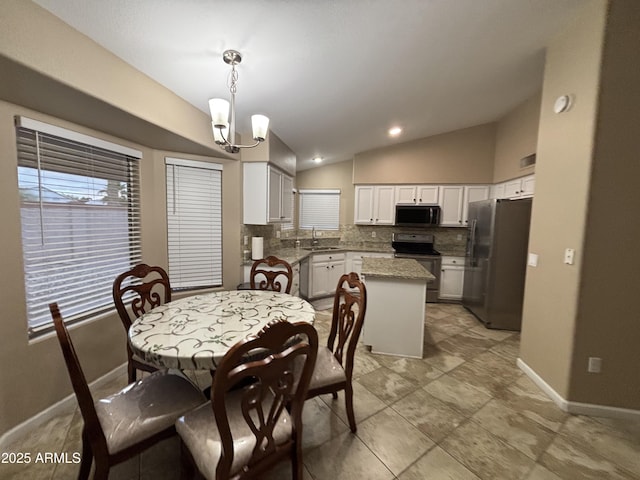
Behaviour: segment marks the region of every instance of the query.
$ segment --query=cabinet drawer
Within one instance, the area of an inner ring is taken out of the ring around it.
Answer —
[[[465,264],[465,257],[453,256],[442,256],[442,266],[448,265],[449,266],[464,266]]]
[[[345,261],[345,253],[327,253],[325,254],[314,254],[313,256],[312,263],[326,262],[337,261]]]

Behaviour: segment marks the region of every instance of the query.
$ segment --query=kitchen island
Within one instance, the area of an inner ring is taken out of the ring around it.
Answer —
[[[415,260],[395,258],[363,258],[362,274],[367,290],[367,310],[363,330],[363,343],[370,346],[373,353],[394,355],[417,358],[423,358],[424,321],[425,315],[427,282],[436,278]]]

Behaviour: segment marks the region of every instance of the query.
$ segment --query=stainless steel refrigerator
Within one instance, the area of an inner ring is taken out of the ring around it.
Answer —
[[[522,312],[532,199],[509,200],[505,199],[494,199],[470,203],[468,212],[469,230],[465,266],[463,297],[463,305],[477,317],[487,328],[513,330],[521,330]]]

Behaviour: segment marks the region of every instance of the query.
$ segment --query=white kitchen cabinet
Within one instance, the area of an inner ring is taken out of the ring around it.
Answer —
[[[293,219],[292,203],[293,187],[293,178],[287,175],[266,162],[245,162],[243,166],[243,224],[264,225],[270,223],[290,223]]]
[[[439,199],[439,203],[441,210],[440,226],[462,226],[462,216],[464,193],[464,187],[459,185],[448,185],[440,187]]]
[[[439,298],[445,300],[461,300],[463,295],[464,275],[464,257],[460,257],[442,256],[441,277]]]
[[[441,214],[440,226],[446,226],[465,227],[468,223],[467,219],[468,215],[468,204],[473,201],[483,200],[489,198],[489,187],[485,185],[448,185],[440,187],[439,203],[442,209]]]
[[[498,199],[505,198],[505,186],[504,182],[499,184],[495,184],[491,186],[490,193],[490,198],[493,199]]]
[[[313,298],[327,296],[334,294],[339,278],[345,271],[345,253],[333,253],[329,254],[314,254],[310,262],[309,271],[310,278],[309,281],[309,292],[308,297]]]
[[[355,187],[355,199],[354,224],[380,225],[391,225],[394,223],[395,211],[395,187],[383,185],[359,185]]]
[[[395,187],[395,204],[438,204],[439,186],[435,185],[399,185]]]
[[[534,195],[535,181],[535,175],[529,175],[527,176],[507,181],[497,185],[495,191],[495,195],[491,198],[507,198],[512,199],[532,197]]]
[[[490,191],[490,187],[486,185],[466,185],[464,191],[463,207],[462,216],[462,226],[468,226],[468,211],[469,203],[477,201],[486,200],[489,198]]]

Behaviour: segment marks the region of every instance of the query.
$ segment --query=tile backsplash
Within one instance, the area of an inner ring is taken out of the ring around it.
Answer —
[[[391,226],[375,226],[346,224],[340,226],[339,231],[331,230],[317,231],[317,238],[321,245],[335,245],[342,244],[377,247],[390,246],[393,232],[412,233],[417,230]],[[282,248],[294,247],[295,241],[299,239],[303,247],[311,244],[311,230],[281,230],[279,223],[271,225],[243,225],[241,231],[242,250],[250,250],[252,237],[259,236],[264,238],[264,246],[265,252],[273,251]],[[445,255],[464,256],[466,244],[467,228],[443,227],[423,228],[418,232],[433,234],[435,238],[435,248]],[[247,245],[243,244],[245,235],[247,239]]]

